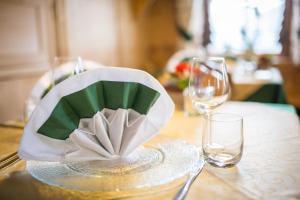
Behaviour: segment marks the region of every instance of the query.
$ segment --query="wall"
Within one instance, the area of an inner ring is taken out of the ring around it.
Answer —
[[[27,98],[30,89],[39,76],[46,71],[50,64],[50,60],[53,56],[55,51],[55,42],[52,9],[53,11],[53,1],[49,0],[40,1],[38,0],[1,0],[0,3],[0,84],[0,92],[1,96],[0,103],[0,122],[8,120],[22,117],[25,99]]]
[[[34,83],[50,66],[54,56],[75,57],[80,56],[86,59],[93,60],[108,66],[124,66],[143,69],[157,75],[163,69],[168,58],[175,52],[178,42],[175,23],[174,0],[110,0],[41,0],[0,0],[0,92],[1,96],[0,103],[0,122],[19,118],[23,115],[24,103]]]
[[[80,0],[65,0],[56,2],[56,11],[58,19],[56,24],[58,31],[59,29],[58,40],[62,41],[64,42],[58,42],[58,52],[60,56],[76,57],[80,56],[84,58],[89,59],[108,65],[114,65],[117,63],[118,57],[116,57],[117,51],[117,39],[118,31],[115,5],[117,1],[93,0],[86,1]]]
[[[157,73],[165,65],[166,61],[175,51],[177,44],[177,36],[175,22],[175,11],[174,7],[175,1],[169,0],[160,1],[156,0],[125,0],[119,1],[91,0],[87,1],[77,0],[66,0],[64,1],[58,1],[57,9],[58,21],[57,19],[58,39],[58,52],[62,55],[75,57],[81,55],[83,58],[95,60],[106,65],[111,65],[124,66],[144,69],[153,73]]]

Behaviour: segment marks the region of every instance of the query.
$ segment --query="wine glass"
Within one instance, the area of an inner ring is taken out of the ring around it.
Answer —
[[[205,60],[198,58],[194,58],[193,61],[190,73],[189,88],[189,95],[196,110],[200,113],[205,114],[205,119],[204,123],[205,130],[202,135],[202,149],[205,160],[209,163],[214,163],[214,166],[221,166],[219,167],[233,166],[229,164],[238,162],[239,159],[234,160],[234,159],[228,160],[228,163],[222,163],[217,160],[210,159],[213,154],[214,158],[221,158],[220,153],[220,146],[213,145],[217,142],[214,139],[219,137],[224,131],[219,132],[214,130],[221,124],[224,128],[228,123],[222,123],[222,121],[217,123],[214,119],[215,115],[211,115],[210,113],[219,106],[223,104],[228,98],[230,89],[225,61],[225,59],[221,57],[210,57]],[[218,144],[224,144],[218,141],[217,140]]]
[[[191,98],[193,105],[198,112],[208,114],[213,110],[225,102],[228,98],[230,89],[229,84],[227,71],[225,61],[225,59],[221,57],[210,57],[205,60],[198,58],[193,59],[192,65],[190,73],[189,90],[189,97]]]

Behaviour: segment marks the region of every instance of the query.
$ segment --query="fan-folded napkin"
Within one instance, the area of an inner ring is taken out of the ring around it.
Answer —
[[[159,131],[169,120],[174,110],[174,104],[165,90],[157,80],[147,73],[140,70],[126,68],[106,67],[85,72],[67,79],[56,86],[43,98],[32,114],[25,128],[18,154],[21,158],[27,160],[60,161],[73,161],[104,160],[127,156],[137,148],[152,137],[156,135]]]

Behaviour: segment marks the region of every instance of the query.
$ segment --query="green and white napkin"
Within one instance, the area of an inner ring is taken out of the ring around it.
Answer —
[[[19,155],[22,159],[29,160],[58,161],[66,161],[104,160],[127,156],[139,146],[157,134],[162,127],[166,124],[172,115],[175,105],[165,90],[158,81],[146,72],[134,69],[111,67],[106,67],[85,72],[81,74],[71,77],[54,87],[41,101],[32,114],[28,123],[25,128],[19,151]]]

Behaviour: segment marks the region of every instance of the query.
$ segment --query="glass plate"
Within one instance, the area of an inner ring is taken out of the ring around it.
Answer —
[[[84,191],[112,193],[120,197],[145,194],[146,193],[153,193],[171,189],[182,184],[185,180],[189,172],[198,168],[203,167],[203,159],[198,149],[193,145],[188,144],[182,141],[173,141],[152,146],[140,148],[126,158],[116,160],[106,161],[72,162],[64,163],[57,162],[27,161],[27,169],[32,176],[41,181],[50,185],[62,187],[68,189]]]

